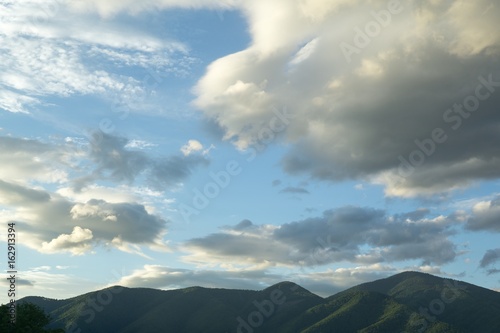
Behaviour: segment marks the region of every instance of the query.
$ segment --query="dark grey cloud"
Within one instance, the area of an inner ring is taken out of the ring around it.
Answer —
[[[187,156],[180,153],[166,157],[153,157],[139,150],[130,149],[126,147],[130,140],[125,138],[106,134],[102,134],[98,140],[92,141],[90,149],[89,156],[95,165],[92,175],[81,178],[76,181],[76,187],[80,188],[92,181],[102,178],[108,178],[114,181],[133,183],[138,176],[144,176],[147,180],[150,186],[156,189],[162,189],[177,185],[191,175],[194,169],[200,166],[208,165],[209,161],[206,156],[191,154]]]
[[[46,192],[29,188],[19,185],[7,182],[0,179],[0,202],[4,201],[10,203],[25,204],[46,202],[50,199],[50,195]]]
[[[344,80],[338,96],[332,96],[329,105],[340,104],[343,108],[335,110],[335,117],[330,108],[314,110],[316,118],[324,120],[325,131],[320,134],[311,132],[309,137],[304,137],[283,161],[284,170],[293,174],[306,172],[317,178],[330,180],[359,179],[376,176],[396,194],[404,195],[440,191],[467,184],[477,179],[492,179],[500,176],[499,146],[495,144],[500,138],[500,134],[494,129],[500,122],[497,106],[500,102],[500,85],[496,87],[497,92],[481,103],[479,110],[460,120],[455,114],[452,122],[445,114],[455,103],[460,104],[469,96],[474,96],[476,88],[480,83],[478,77],[492,77],[494,82],[500,82],[499,61],[484,55],[464,60],[444,52],[437,47],[431,46],[424,51],[417,51],[420,62],[408,66],[408,58],[396,57],[383,64],[384,78],[370,79],[360,76],[350,76]],[[401,166],[400,156],[407,162],[414,151],[423,156],[422,165]],[[440,127],[448,138],[442,143],[430,142],[432,131]],[[415,141],[426,142],[429,154],[424,154]],[[439,75],[432,74],[427,68],[439,67]],[[423,70],[418,77],[413,74],[414,66]],[[382,177],[387,171],[392,179]],[[382,84],[380,90],[373,85]],[[363,96],[362,101],[355,96]]]
[[[26,279],[21,279],[17,277],[16,280],[16,286],[23,286],[30,287],[34,286],[34,282],[31,281]],[[7,279],[2,279],[0,282],[1,285],[6,286],[7,286],[7,290],[10,283]]]
[[[148,177],[151,186],[155,188],[162,188],[174,186],[189,177],[196,168],[200,166],[205,166],[209,164],[208,160],[205,156],[199,155],[190,155],[186,156],[182,155],[178,155],[156,160],[152,165]]]
[[[232,230],[239,231],[241,231],[245,229],[250,228],[254,226],[252,222],[250,220],[246,219],[244,220],[243,220],[239,223],[233,227],[232,226]]]
[[[16,285],[23,286],[34,286],[34,283],[32,281],[24,279],[16,279]]]
[[[426,208],[422,208],[414,211],[400,214],[396,214],[395,216],[398,220],[415,221],[421,220],[430,214],[430,210]]]
[[[485,268],[500,261],[500,248],[496,249],[493,249],[486,252],[481,260],[480,265],[481,268]]]
[[[275,187],[281,185],[282,181],[278,179],[272,181],[272,185]]]
[[[66,182],[70,179],[76,189],[79,190],[100,180],[108,180],[119,182],[133,183],[139,178],[144,179],[151,188],[161,190],[178,185],[192,174],[195,169],[210,164],[206,154],[190,154],[186,156],[179,152],[169,156],[154,156],[137,149],[129,148],[129,139],[100,132],[99,136],[95,133],[86,150],[74,142],[66,142],[62,144],[49,144],[34,140],[6,137],[0,137],[0,176],[4,181],[17,180],[33,180],[47,183]]]
[[[491,275],[500,273],[500,269],[488,269],[487,272],[488,275]]]
[[[349,206],[323,212],[322,216],[284,224],[279,226],[265,225],[256,226],[252,224],[252,228],[242,228],[238,226],[200,238],[190,240],[184,245],[191,254],[186,259],[196,261],[213,261],[226,259],[256,263],[268,262],[278,264],[300,265],[311,266],[343,261],[369,264],[410,260],[420,260],[422,265],[441,264],[453,261],[458,254],[455,245],[448,237],[454,234],[452,219],[442,218],[427,218],[429,212],[422,210],[405,214],[389,216],[382,210]],[[408,219],[409,215],[414,219]]]
[[[310,194],[310,193],[307,189],[300,187],[286,187],[280,191],[280,193],[284,193],[299,194]]]
[[[125,138],[113,136],[103,133],[99,140],[91,141],[89,156],[97,166],[95,172],[99,173],[108,172],[110,177],[116,180],[121,181],[125,180],[130,182],[134,180],[137,175],[146,169],[150,162],[148,157],[143,151],[129,150],[124,147],[128,144],[128,140]]]

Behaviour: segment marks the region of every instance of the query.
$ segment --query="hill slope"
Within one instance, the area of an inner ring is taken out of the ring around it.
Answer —
[[[68,333],[102,333],[106,332],[128,333],[137,332],[214,333],[235,332],[242,333],[265,332],[299,332],[306,333],[339,332],[380,333],[385,332],[474,333],[500,333],[500,293],[470,284],[416,272],[405,272],[387,278],[359,285],[327,298],[322,298],[291,282],[282,282],[260,291],[219,289],[212,289],[197,287],[166,291],[152,289],[113,287],[65,300],[54,300],[38,297],[27,297],[21,300],[39,305],[54,318],[52,328],[65,327]]]

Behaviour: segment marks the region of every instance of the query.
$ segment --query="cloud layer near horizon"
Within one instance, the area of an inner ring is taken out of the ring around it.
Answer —
[[[420,261],[421,265],[442,264],[452,262],[458,254],[457,246],[448,238],[455,233],[453,227],[457,221],[452,217],[439,216],[432,218],[427,217],[429,211],[423,210],[400,215],[389,216],[382,210],[360,207],[349,206],[325,211],[322,216],[279,225],[255,225],[246,219],[236,226],[224,228],[221,232],[188,241],[184,246],[190,254],[184,258],[190,263],[232,263],[236,265],[255,265],[314,266],[344,262],[367,265],[383,263],[402,262],[412,260]]]

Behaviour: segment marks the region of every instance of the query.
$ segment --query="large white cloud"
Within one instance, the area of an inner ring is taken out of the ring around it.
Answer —
[[[295,117],[286,130],[286,141],[293,145],[283,161],[283,168],[290,173],[305,173],[321,179],[335,180],[361,178],[385,185],[387,194],[394,196],[411,196],[436,193],[469,185],[476,180],[500,177],[497,125],[500,121],[496,109],[500,99],[500,74],[498,61],[500,34],[495,27],[500,10],[497,1],[379,1],[254,1],[243,4],[253,42],[248,48],[214,61],[196,87],[196,105],[223,129],[225,138],[243,149],[262,140],[262,130],[270,121],[275,107],[286,106]],[[454,104],[464,104],[465,111],[453,111]]]

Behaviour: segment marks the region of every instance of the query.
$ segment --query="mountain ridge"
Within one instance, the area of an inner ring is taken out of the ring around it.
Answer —
[[[132,288],[115,286],[62,300],[57,300],[33,296],[23,298],[19,302],[31,302],[40,306],[54,319],[50,328],[65,328],[67,333],[108,332],[126,333],[139,332],[199,332],[210,333],[233,332],[242,333],[265,332],[290,332],[315,333],[336,331],[341,332],[380,333],[387,332],[474,333],[500,332],[500,293],[495,291],[464,282],[419,272],[404,272],[389,277],[361,284],[324,298],[313,293],[299,285],[289,281],[280,282],[261,290],[247,290],[201,287],[197,286],[171,290],[160,290],[152,288]]]

